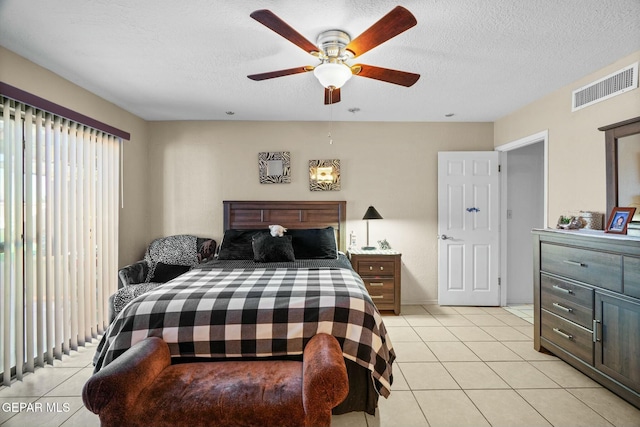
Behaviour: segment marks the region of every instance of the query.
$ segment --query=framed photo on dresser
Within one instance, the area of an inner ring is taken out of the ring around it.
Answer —
[[[633,217],[636,209],[632,207],[631,208],[623,207],[614,207],[610,215],[605,232],[609,233],[622,234],[627,234],[627,227],[629,223]]]

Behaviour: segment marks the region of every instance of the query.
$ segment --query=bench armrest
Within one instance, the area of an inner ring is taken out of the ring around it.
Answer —
[[[155,381],[156,377],[171,363],[170,352],[167,344],[161,339],[156,337],[149,337],[137,343],[108,365],[90,377],[83,387],[82,395],[85,406],[90,410],[98,415],[102,412],[111,414],[128,413],[125,409],[135,403],[141,391]]]
[[[349,383],[343,354],[339,344],[333,336],[322,333],[314,336],[306,345],[303,355],[303,385],[302,392],[304,410],[311,425],[331,425],[331,410],[345,399],[349,390]]]

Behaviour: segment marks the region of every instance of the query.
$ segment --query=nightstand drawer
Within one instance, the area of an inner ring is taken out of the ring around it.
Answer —
[[[394,276],[395,272],[394,268],[395,264],[394,261],[366,261],[362,260],[358,262],[358,267],[357,271],[360,276]]]
[[[395,283],[394,279],[371,279],[363,278],[367,290],[371,298],[379,310],[394,309],[395,297],[394,298],[395,288]]]
[[[594,360],[593,341],[593,335],[591,331],[581,327],[576,324],[556,316],[541,309],[541,317],[542,327],[541,336],[546,339],[586,362],[592,365]]]

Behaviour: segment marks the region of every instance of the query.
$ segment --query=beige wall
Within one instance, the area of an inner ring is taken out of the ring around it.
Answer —
[[[191,233],[213,237],[220,241],[222,236],[222,200],[347,200],[347,234],[355,230],[359,245],[365,244],[365,223],[361,219],[369,205],[374,205],[385,219],[370,223],[370,239],[373,243],[385,237],[393,248],[403,252],[402,300],[407,303],[435,302],[437,298],[437,151],[488,150],[493,149],[493,124],[486,123],[332,123],[333,145],[327,138],[329,124],[324,122],[190,122],[150,122],[150,161],[153,167],[150,173],[150,204],[151,238],[176,233]],[[288,184],[259,184],[257,161],[260,151],[291,151],[292,182]],[[342,190],[333,192],[310,192],[308,186],[308,160],[313,159],[333,159],[341,159]]]
[[[119,266],[140,258],[146,245],[148,232],[146,224],[147,186],[148,181],[147,166],[147,123],[143,120],[43,68],[0,46],[0,81],[8,84],[75,111],[130,133],[132,139],[124,144],[124,208],[120,212],[120,227]]]
[[[368,205],[373,204],[386,219],[371,223],[371,241],[387,238],[392,247],[403,252],[403,302],[408,303],[434,302],[437,298],[437,151],[486,150],[545,130],[549,130],[549,218],[552,223],[559,214],[581,210],[605,211],[604,138],[598,127],[637,116],[640,112],[640,90],[635,90],[573,113],[569,110],[571,91],[640,59],[638,51],[493,123],[332,123],[333,145],[327,139],[329,124],[325,122],[147,122],[90,93],[0,46],[0,80],[44,98],[131,133],[131,141],[124,143],[124,205],[120,217],[120,265],[136,261],[152,238],[175,233],[192,233],[222,239],[222,201],[232,199],[309,200],[347,200],[347,234],[355,230],[359,244],[364,244],[365,224],[361,219]],[[292,184],[262,185],[258,182],[257,156],[260,151],[290,151],[292,156]],[[342,170],[342,190],[338,192],[309,192],[308,187],[308,160],[340,158]]]
[[[131,140],[124,143],[124,208],[120,213],[120,247],[119,266],[138,260],[150,240],[159,236],[178,233],[190,233],[222,239],[222,201],[232,199],[307,200],[347,200],[348,232],[355,231],[360,245],[365,243],[365,224],[361,218],[369,204],[376,206],[386,220],[371,223],[371,242],[386,238],[394,248],[403,252],[403,302],[434,302],[437,298],[437,212],[436,207],[437,151],[488,150],[493,147],[493,124],[486,123],[332,123],[334,144],[328,144],[329,123],[323,122],[147,122],[0,46],[0,81],[4,82],[123,130],[131,133]],[[262,185],[258,182],[257,155],[262,151],[290,151],[292,156],[292,184]],[[308,188],[308,160],[340,158],[342,171],[342,190],[338,192],[310,192]]]
[[[571,95],[572,91],[640,60],[640,50],[543,98],[495,122],[495,147],[548,129],[549,137],[549,174],[548,178],[549,226],[553,226],[560,215],[583,210],[605,212],[606,203],[604,145],[604,132],[598,131],[599,127],[640,116],[640,89],[636,89],[577,111],[571,113]]]

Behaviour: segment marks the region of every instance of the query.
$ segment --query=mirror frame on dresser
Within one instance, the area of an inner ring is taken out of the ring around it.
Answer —
[[[606,205],[605,222],[613,208],[618,206],[618,191],[619,187],[618,178],[618,139],[624,137],[637,134],[640,134],[640,116],[598,128],[598,130],[605,132],[605,151],[606,173]],[[636,229],[640,230],[640,222],[634,221],[629,224],[629,229]]]

